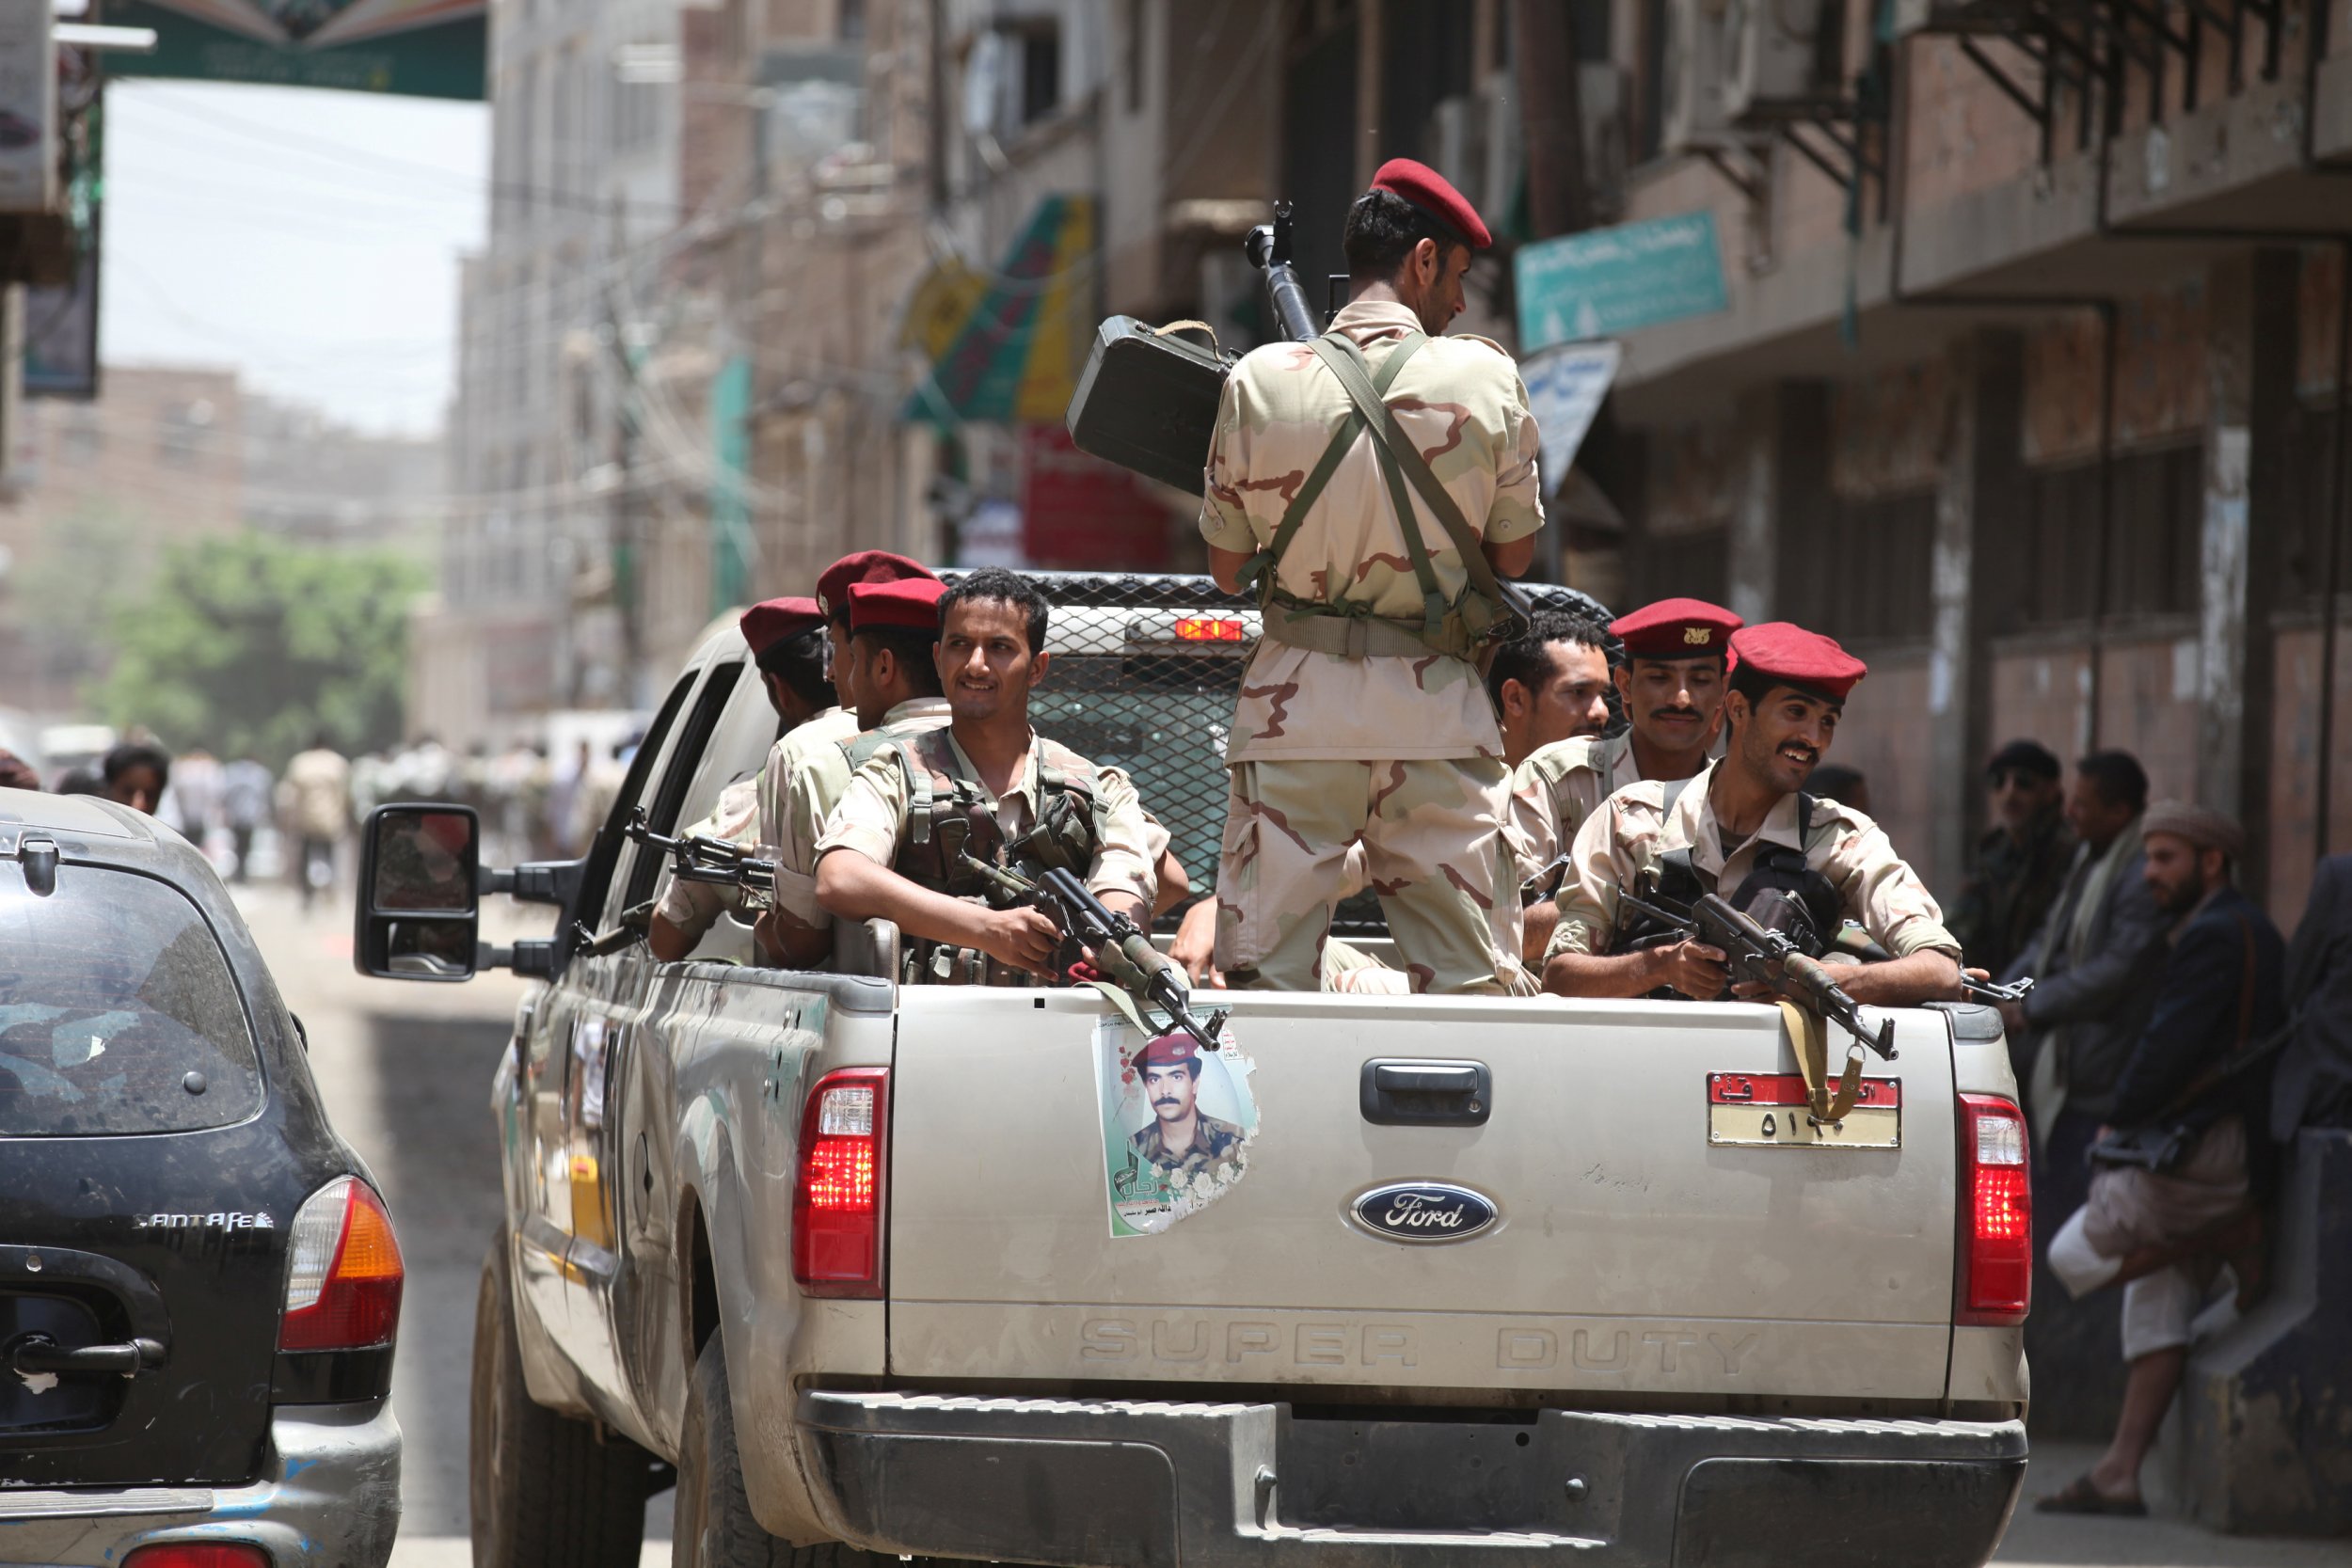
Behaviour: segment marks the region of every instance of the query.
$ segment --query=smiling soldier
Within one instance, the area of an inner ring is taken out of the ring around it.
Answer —
[[[911,981],[1017,985],[1059,977],[1056,961],[1065,935],[1047,912],[1025,904],[1001,910],[988,903],[986,875],[971,863],[994,861],[1007,846],[1040,827],[1039,857],[1070,869],[1112,912],[1147,922],[1157,886],[1150,831],[1131,780],[1118,768],[1100,768],[1033,730],[1027,717],[1031,689],[1048,672],[1048,601],[1032,582],[1004,568],[984,567],[963,578],[939,597],[940,638],[933,655],[951,715],[946,727],[896,736],[856,769],[816,843],[816,900],[835,919],[893,921],[908,940]]]
[[[1830,747],[1846,698],[1867,669],[1830,639],[1783,622],[1741,629],[1729,641],[1738,663],[1724,702],[1727,736],[1724,757],[1685,782],[1645,781],[1616,791],[1587,819],[1573,844],[1574,879],[1560,895],[1560,918],[1547,955],[1544,988],[1561,995],[1632,997],[1662,988],[1701,1000],[1724,996],[1728,977],[1723,952],[1690,939],[1654,944],[1639,918],[1620,919],[1618,890],[1629,887],[1681,905],[1716,890],[1766,925],[1778,925],[1817,956],[1846,918],[1859,922],[1894,959],[1837,971],[1847,991],[1858,1002],[1887,1007],[1959,997],[1959,947],[1929,890],[1871,819],[1850,807],[1802,792],[1804,784]]]
[[[1179,1033],[1155,1037],[1138,1050],[1129,1064],[1139,1075],[1155,1120],[1131,1137],[1133,1159],[1171,1175],[1191,1175],[1236,1153],[1243,1141],[1242,1129],[1200,1112],[1197,1101],[1200,1066],[1198,1044],[1189,1036]]]

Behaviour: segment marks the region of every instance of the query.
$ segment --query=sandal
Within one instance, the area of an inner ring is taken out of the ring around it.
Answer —
[[[2058,1492],[2037,1500],[2034,1506],[2038,1513],[2137,1517],[2145,1517],[2148,1512],[2144,1501],[2137,1496],[2122,1498],[2110,1497],[2098,1491],[2089,1473],[2085,1473]]]

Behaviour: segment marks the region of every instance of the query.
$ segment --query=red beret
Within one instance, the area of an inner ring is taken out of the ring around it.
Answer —
[[[1867,664],[1844,651],[1834,640],[1788,623],[1777,622],[1746,627],[1734,634],[1730,645],[1740,663],[1777,682],[1818,693],[1838,703],[1844,702],[1853,686],[1867,674]]]
[[[848,588],[854,583],[875,583],[925,578],[936,579],[929,569],[909,558],[889,551],[866,550],[845,556],[829,566],[818,579],[817,601],[828,616],[846,612]]]
[[[1657,659],[1681,659],[1724,654],[1732,635],[1745,624],[1739,615],[1714,604],[1691,598],[1674,598],[1659,601],[1623,616],[1611,624],[1609,633],[1620,639],[1629,657]]]
[[[1138,1049],[1130,1060],[1130,1066],[1139,1070],[1152,1066],[1169,1066],[1198,1063],[1198,1044],[1188,1034],[1175,1032],[1153,1038]]]
[[[1406,201],[1472,249],[1488,249],[1493,237],[1471,204],[1440,174],[1417,161],[1400,158],[1388,160],[1375,173],[1371,188],[1390,193]]]
[[[895,582],[863,582],[851,584],[848,590],[850,626],[853,634],[869,628],[890,626],[937,633],[940,626],[939,601],[946,592],[946,584],[934,578],[913,578]]]
[[[739,619],[739,628],[755,657],[785,639],[823,626],[825,620],[815,600],[803,595],[767,600],[747,610]]]

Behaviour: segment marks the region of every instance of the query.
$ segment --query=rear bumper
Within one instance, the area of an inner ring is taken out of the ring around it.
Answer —
[[[1558,1550],[1591,1564],[1731,1565],[1803,1560],[1811,1568],[1892,1563],[1977,1567],[1996,1548],[2022,1483],[2027,1445],[2022,1423],[1642,1416],[1546,1409],[1529,1425],[1294,1419],[1287,1406],[806,1393],[799,1405],[842,1538],[875,1552],[1133,1568],[1249,1568],[1338,1560],[1388,1568],[1458,1566],[1465,1553]]]
[[[0,1561],[110,1568],[135,1547],[165,1542],[237,1543],[262,1546],[278,1565],[316,1564],[320,1568],[382,1568],[389,1557],[400,1516],[400,1430],[387,1400],[363,1404],[278,1407],[273,1418],[271,1449],[263,1479],[244,1487],[0,1490]]]

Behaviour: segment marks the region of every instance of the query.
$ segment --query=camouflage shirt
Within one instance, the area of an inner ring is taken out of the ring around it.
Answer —
[[[911,804],[897,747],[886,747],[854,772],[814,847],[817,860],[836,849],[854,849],[885,867],[896,866],[908,829]],[[1156,858],[1150,853],[1154,841],[1131,778],[1116,768],[1095,768],[1095,794],[1102,815],[1101,843],[1083,883],[1099,896],[1111,893],[1129,893],[1150,907],[1157,888]],[[1022,782],[995,802],[994,816],[1007,840],[1016,837],[1035,823],[1043,786],[1041,778],[1038,737],[1033,735]],[[950,735],[947,740],[961,777],[977,780],[979,772]]]
[[[1836,801],[1817,798],[1807,844],[1798,845],[1797,796],[1776,801],[1755,835],[1726,851],[1708,796],[1716,763],[1680,786],[1670,808],[1665,801],[1669,784],[1645,780],[1615,792],[1584,823],[1573,844],[1571,876],[1559,894],[1560,918],[1546,953],[1608,954],[1615,924],[1617,893],[1669,851],[1688,847],[1700,880],[1728,894],[1745,880],[1764,845],[1803,849],[1808,868],[1823,873],[1839,895],[1844,914],[1898,958],[1931,948],[1958,957],[1960,945],[1945,927],[1938,903],[1872,819]]]
[[[1435,655],[1348,658],[1261,640],[1243,680],[1226,761],[1413,759],[1502,755],[1496,718],[1476,669],[1467,660]],[[1388,393],[1397,420],[1483,540],[1502,545],[1529,537],[1542,526],[1538,430],[1515,365],[1501,347],[1483,338],[1436,337],[1418,351]],[[1295,493],[1354,410],[1346,392],[1308,344],[1282,341],[1257,349],[1239,361],[1225,384],[1208,458],[1200,532],[1212,546],[1236,553],[1255,552],[1271,541]],[[1279,569],[1279,585],[1303,601],[1359,607],[1372,615],[1422,622],[1424,602],[1369,433],[1359,435],[1291,542]],[[1399,340],[1421,327],[1410,310],[1395,302],[1358,302],[1340,311],[1332,325],[1358,344],[1375,375]],[[1463,561],[1441,525],[1417,499],[1412,520],[1427,548],[1441,593],[1451,602],[1469,581]]]
[[[1233,1153],[1243,1141],[1240,1128],[1196,1111],[1194,1138],[1182,1151],[1171,1152],[1167,1148],[1160,1120],[1156,1119],[1130,1139],[1135,1158],[1166,1173],[1188,1175],[1200,1171]]]
[[[831,919],[815,900],[815,850],[825,822],[848,786],[853,769],[844,747],[854,736],[814,747],[787,749],[782,742],[773,750],[760,777],[759,843],[777,863],[775,905],[811,927],[825,927]],[[945,697],[922,697],[893,705],[878,728],[895,736],[943,727],[950,721],[950,710]]]
[[[1578,736],[1550,743],[1533,752],[1513,773],[1509,836],[1523,880],[1544,870],[1572,845],[1582,824],[1611,794],[1641,779],[1628,730],[1615,737]]]

